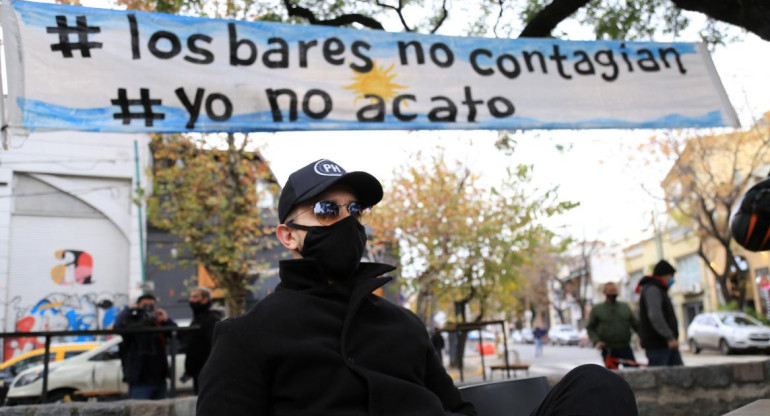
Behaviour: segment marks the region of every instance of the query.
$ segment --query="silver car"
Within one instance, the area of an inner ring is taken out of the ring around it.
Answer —
[[[548,334],[548,338],[551,344],[566,345],[578,345],[579,341],[579,334],[576,328],[571,325],[561,324],[563,325],[556,325],[549,329]]]
[[[691,353],[697,353],[704,348],[711,348],[720,350],[725,355],[737,350],[756,349],[763,349],[770,352],[770,328],[745,313],[739,312],[714,312],[698,314],[687,328],[687,339]]]

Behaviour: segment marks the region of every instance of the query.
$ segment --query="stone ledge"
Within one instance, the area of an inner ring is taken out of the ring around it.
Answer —
[[[733,365],[733,376],[737,383],[756,383],[764,381],[766,378],[765,363],[759,362],[752,363],[744,363]]]
[[[690,367],[649,368],[617,371],[621,375],[635,391],[640,416],[677,415],[719,416],[759,399],[770,397],[770,360],[756,362]],[[0,416],[186,416],[195,416],[196,397],[153,401],[134,401],[130,400],[93,403],[70,403],[8,407],[0,407]],[[548,376],[549,384],[555,385],[562,376]]]
[[[108,402],[93,402],[62,403],[43,405],[31,405],[0,408],[0,416],[195,416],[196,397],[186,397],[188,398],[170,399],[153,401],[145,400],[127,400]]]

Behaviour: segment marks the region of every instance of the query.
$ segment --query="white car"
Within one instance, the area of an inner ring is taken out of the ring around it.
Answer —
[[[571,325],[561,324],[563,325],[556,325],[549,329],[548,334],[548,338],[551,344],[566,345],[578,345],[579,338],[579,334],[576,328]]]
[[[49,363],[47,402],[54,402],[96,396],[125,396],[128,391],[128,385],[122,381],[123,377],[121,363],[118,352],[118,345],[122,340],[120,336],[116,336],[98,347],[71,358],[62,361]],[[39,365],[20,372],[13,381],[7,394],[6,404],[10,405],[39,402],[41,398],[43,365]],[[181,391],[192,390],[192,379],[182,383],[178,379],[184,371],[184,354],[176,354],[176,390]]]
[[[533,330],[530,328],[523,328],[521,331],[521,335],[524,342],[524,343],[533,344],[534,342],[534,337]]]
[[[739,312],[714,312],[698,314],[687,328],[687,338],[690,351],[697,354],[704,348],[710,348],[717,349],[726,355],[736,350],[755,349],[763,349],[770,352],[770,328],[745,313]]]

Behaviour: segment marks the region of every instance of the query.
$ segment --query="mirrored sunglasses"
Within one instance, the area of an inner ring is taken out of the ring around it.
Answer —
[[[306,212],[312,210],[316,219],[323,225],[329,225],[335,222],[340,218],[341,212],[341,207],[345,207],[350,216],[354,217],[362,224],[368,224],[371,220],[373,216],[373,208],[365,206],[357,201],[353,201],[341,204],[331,200],[323,200],[317,202],[309,209],[301,212],[286,222],[289,222]]]

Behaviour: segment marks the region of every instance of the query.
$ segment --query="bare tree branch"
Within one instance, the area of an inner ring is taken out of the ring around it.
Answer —
[[[553,0],[549,5],[545,7],[533,17],[520,34],[519,37],[550,37],[551,33],[558,24],[573,14],[578,10],[588,4],[591,0]]]
[[[498,5],[499,3],[500,8],[495,24],[493,28],[493,32],[495,36],[495,37],[499,37],[497,30],[504,11],[504,0],[498,0]]]
[[[448,10],[446,6],[447,0],[443,0],[442,4],[442,8],[441,17],[430,32],[432,34],[434,34],[441,26],[447,18],[448,16]]]
[[[399,0],[398,6],[393,6],[382,2],[378,0],[374,3],[383,8],[394,10],[397,14],[399,18],[404,29],[409,32],[413,32],[415,29],[409,27],[404,18],[403,13],[403,0]]]
[[[330,26],[343,26],[357,23],[369,28],[379,30],[384,30],[382,24],[373,18],[357,13],[346,14],[327,20],[321,20],[317,19],[314,13],[310,10],[292,3],[291,0],[284,0],[283,2],[289,16],[292,17],[298,17],[306,19],[310,24]]]

